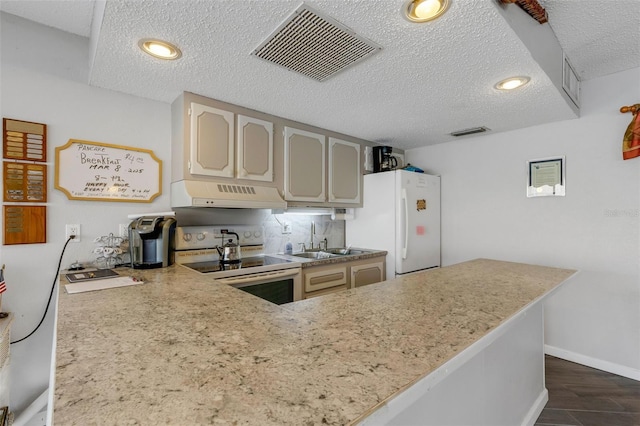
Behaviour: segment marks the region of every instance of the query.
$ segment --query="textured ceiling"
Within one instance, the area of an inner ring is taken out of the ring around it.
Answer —
[[[640,0],[599,0],[543,0],[541,2],[547,10],[549,22],[578,75],[583,81],[640,66]]]
[[[318,82],[253,57],[249,54],[302,3],[298,0],[139,1],[107,1],[97,40],[97,49],[89,84],[170,103],[184,90],[309,124],[404,149],[452,140],[448,133],[470,127],[485,126],[496,132],[576,117],[557,89],[501,15],[495,0],[452,0],[450,10],[441,18],[431,23],[418,25],[402,19],[399,10],[405,0],[309,0],[307,4],[337,20],[359,34],[382,46],[381,51],[357,65],[323,82]],[[639,43],[640,0],[616,0],[615,6],[603,11],[600,0],[545,0],[550,24],[576,70],[583,80],[640,66]],[[86,36],[91,25],[93,2],[43,1],[1,1],[1,10],[60,29]],[[164,62],[145,55],[137,47],[137,40],[151,37],[165,39],[179,45],[184,54],[179,61]],[[528,86],[511,93],[499,92],[492,87],[498,80],[514,75],[528,75],[533,79]]]

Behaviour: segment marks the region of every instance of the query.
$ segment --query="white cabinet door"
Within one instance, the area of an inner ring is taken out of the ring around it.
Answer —
[[[237,116],[237,178],[259,181],[273,182],[273,123],[241,115]]]
[[[189,173],[196,175],[234,177],[234,113],[195,103],[191,103],[190,114],[190,150]]]
[[[328,164],[329,182],[329,202],[348,203],[361,203],[361,174],[360,145],[358,144],[334,138],[329,138],[329,160]]]
[[[299,201],[326,202],[325,173],[325,135],[299,130],[285,126],[284,152],[285,168],[284,173],[285,183],[284,181],[285,201]]]

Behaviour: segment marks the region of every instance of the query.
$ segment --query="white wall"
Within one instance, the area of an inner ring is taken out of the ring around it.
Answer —
[[[12,341],[21,338],[34,328],[42,316],[56,271],[59,256],[65,241],[64,224],[69,223],[81,224],[81,242],[69,244],[61,266],[66,267],[75,260],[92,260],[93,239],[97,236],[118,232],[118,223],[128,223],[127,213],[169,211],[170,131],[170,105],[87,86],[84,82],[74,81],[87,74],[77,70],[86,69],[86,64],[78,59],[86,56],[73,53],[77,49],[85,49],[87,41],[82,38],[31,24],[28,37],[22,37],[22,21],[2,14],[2,52],[0,112],[3,117],[45,123],[48,127],[48,167],[47,244],[1,246],[0,251],[0,263],[6,264],[5,276],[8,289],[3,295],[2,310],[14,312],[16,316],[12,330]],[[151,149],[163,161],[164,173],[162,184],[163,195],[150,204],[107,202],[69,201],[62,192],[53,189],[54,175],[54,148],[66,144],[69,138],[110,143]],[[38,332],[25,341],[11,346],[11,409],[17,414],[48,386],[52,338],[51,309],[45,322]],[[37,64],[41,71],[33,71],[34,59],[40,52],[42,61]],[[52,52],[62,46],[62,58],[44,52]]]
[[[12,330],[12,341],[24,337],[37,325],[44,311],[60,254],[65,241],[64,224],[77,223],[81,225],[81,242],[68,245],[62,264],[63,269],[75,261],[90,262],[94,260],[92,242],[95,237],[117,232],[119,223],[128,223],[127,215],[133,213],[170,211],[169,190],[171,163],[171,113],[169,105],[88,86],[88,39],[51,29],[11,15],[0,13],[1,22],[0,112],[3,117],[48,124],[48,163],[47,244],[0,246],[0,264],[6,264],[7,292],[3,294],[2,308],[17,315]],[[149,204],[82,201],[71,201],[61,192],[53,189],[55,147],[63,145],[71,138],[151,149],[163,162],[162,195]],[[330,247],[344,246],[344,221],[330,221],[327,216],[278,216],[278,220],[288,220],[292,225],[293,234],[283,235],[276,217],[266,210],[244,211],[220,209],[181,209],[177,216],[180,225],[201,224],[261,224],[265,227],[267,252],[283,251],[285,241],[308,242],[311,220],[316,222],[316,243],[326,237]],[[12,346],[11,383],[11,411],[19,413],[48,387],[53,327],[51,308],[43,325],[30,339]]]
[[[472,138],[411,150],[406,153],[407,161],[442,177],[442,256],[444,265],[480,257],[578,269],[582,271],[580,278],[560,290],[546,305],[546,342],[548,350],[569,359],[640,379],[640,159],[623,161],[621,153],[622,137],[632,115],[619,113],[619,107],[637,102],[640,96],[640,68],[583,82],[581,118],[509,132]],[[566,155],[566,196],[528,199],[525,194],[527,160]]]

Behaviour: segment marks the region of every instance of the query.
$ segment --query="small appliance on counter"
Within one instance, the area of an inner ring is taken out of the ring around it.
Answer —
[[[173,262],[173,249],[176,220],[172,217],[158,216],[154,217],[146,216],[142,216],[132,221],[129,226],[129,243],[132,267],[136,269],[147,269],[165,267],[170,266]]]
[[[378,146],[373,148],[373,172],[375,173],[394,170],[398,167],[397,159],[392,155],[393,149],[389,146]]]

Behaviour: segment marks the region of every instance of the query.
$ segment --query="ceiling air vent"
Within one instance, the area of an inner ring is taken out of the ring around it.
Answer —
[[[344,69],[357,63],[379,51],[381,47],[367,39],[358,35],[337,21],[310,8],[303,3],[291,16],[250,54],[319,81],[323,81]]]
[[[453,136],[457,137],[470,135],[480,133],[482,133],[490,130],[489,128],[482,126],[483,127],[478,127],[465,129],[457,131],[451,132],[450,135]]]

